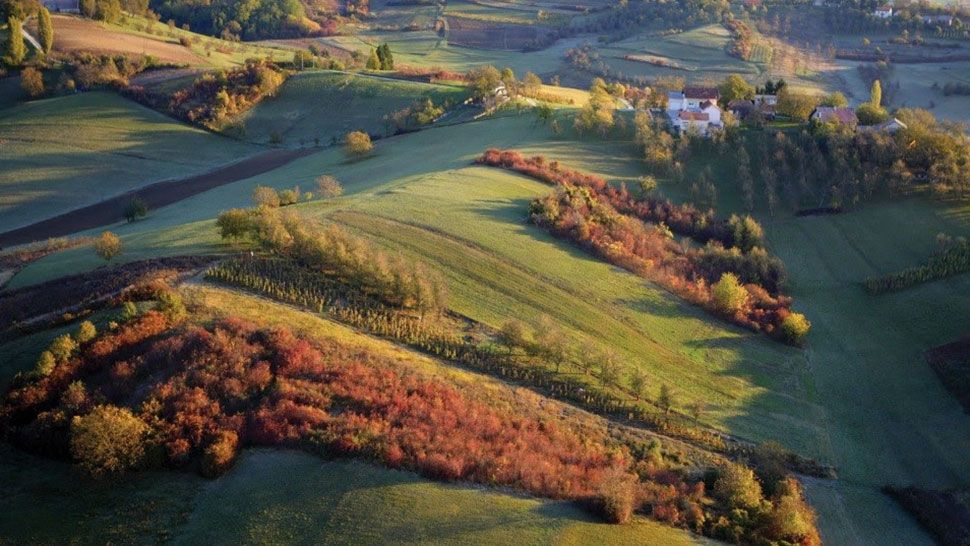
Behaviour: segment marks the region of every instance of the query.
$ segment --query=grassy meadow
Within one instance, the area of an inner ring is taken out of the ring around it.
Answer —
[[[161,114],[108,92],[93,92],[32,102],[13,109],[0,110],[0,133],[3,137],[0,147],[0,231],[10,230],[162,180],[181,177],[211,170],[222,164],[234,162],[260,150],[256,147],[240,143],[176,122]]]
[[[382,118],[426,98],[438,104],[449,102],[453,104],[461,103],[470,94],[466,87],[420,83],[367,75],[326,71],[309,71],[296,74],[288,79],[276,96],[263,101],[254,108],[236,118],[225,123],[233,129],[240,128],[245,139],[255,142],[268,143],[274,135],[281,137],[283,145],[295,147],[318,142],[323,145],[341,141],[347,132],[361,130],[374,134],[384,134],[389,126]]]

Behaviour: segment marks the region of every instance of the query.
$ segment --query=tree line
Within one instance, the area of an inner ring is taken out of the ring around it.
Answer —
[[[649,222],[665,215],[663,208],[654,208],[649,201],[641,202],[623,188],[617,189],[597,177],[564,169],[536,158],[525,160],[520,154],[490,150],[478,159],[480,163],[509,169],[557,184],[557,193],[533,201],[530,212],[532,221],[560,236],[578,243],[606,260],[650,279],[687,300],[731,321],[755,331],[762,331],[793,344],[801,344],[810,327],[805,317],[790,310],[791,299],[779,293],[784,279],[784,266],[761,247],[761,229],[753,219],[734,218],[725,222],[721,240],[710,238],[704,248],[687,248],[675,241],[669,225]],[[700,236],[693,224],[686,222],[685,235]],[[689,213],[697,210],[686,206],[680,209]],[[731,246],[725,247],[722,241],[730,241]]]

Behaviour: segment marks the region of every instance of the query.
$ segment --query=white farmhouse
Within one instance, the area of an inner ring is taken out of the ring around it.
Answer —
[[[884,19],[888,19],[893,17],[893,7],[887,4],[876,8],[873,13],[875,17]]]
[[[668,117],[673,128],[680,132],[693,132],[705,136],[709,135],[711,131],[723,128],[720,109],[717,105],[719,94],[716,88],[687,87],[681,92],[668,92]]]

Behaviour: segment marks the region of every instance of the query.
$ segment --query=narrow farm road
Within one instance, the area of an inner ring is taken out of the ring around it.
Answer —
[[[272,150],[216,169],[206,173],[185,178],[159,182],[23,227],[0,234],[0,248],[66,235],[116,222],[122,219],[125,208],[137,195],[152,209],[163,207],[216,187],[253,177],[281,167],[295,160],[319,151],[312,148],[290,150]]]

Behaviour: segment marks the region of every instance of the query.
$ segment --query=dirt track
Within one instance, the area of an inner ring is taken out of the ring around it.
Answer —
[[[316,149],[274,150],[222,167],[210,172],[186,178],[159,182],[120,195],[37,223],[0,234],[0,248],[63,236],[119,221],[123,216],[124,209],[136,195],[142,198],[151,209],[160,208],[216,187],[245,179],[273,170],[316,151]]]

